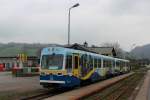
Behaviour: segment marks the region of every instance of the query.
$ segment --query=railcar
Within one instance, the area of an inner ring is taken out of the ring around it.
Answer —
[[[102,55],[85,51],[78,50],[66,48],[58,46],[54,46],[45,48],[41,51],[40,70],[40,84],[47,88],[51,86],[60,87],[69,87],[80,86],[82,82],[88,81],[92,82],[97,81],[104,78],[108,76],[119,75],[119,74],[128,72],[130,69],[128,65],[129,61],[124,59],[120,59]]]

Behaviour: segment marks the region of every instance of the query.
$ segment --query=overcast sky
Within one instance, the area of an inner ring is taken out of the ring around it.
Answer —
[[[67,44],[67,35],[68,13],[68,8],[72,6],[72,5],[76,3],[80,3],[80,6],[71,10],[71,43],[82,43],[86,41],[91,45],[100,45],[106,42],[118,42],[124,50],[130,50],[133,46],[133,44],[140,45],[146,44],[150,43],[150,0],[0,0],[0,42],[6,43],[11,42],[42,43],[52,43]]]

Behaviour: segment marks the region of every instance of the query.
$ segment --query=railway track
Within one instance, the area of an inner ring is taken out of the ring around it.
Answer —
[[[84,99],[85,100],[127,100],[128,96],[129,98],[130,96],[131,95],[133,90],[134,90],[136,86],[139,82],[144,77],[145,73],[137,72],[139,73],[136,73],[129,77],[119,82],[118,82],[111,86],[103,90],[98,93],[92,95]]]
[[[23,97],[19,99],[22,100],[40,100],[51,97],[52,96],[57,95],[61,93],[63,93],[67,91],[70,91],[68,90],[64,90],[56,89],[52,89],[47,91],[46,91],[42,93],[40,93],[26,97]]]
[[[124,100],[122,99],[126,100],[123,98],[126,98],[127,100],[128,96],[129,98],[132,93],[132,90],[133,92],[135,88],[140,81],[138,81],[142,79],[144,75],[142,76],[140,76],[136,74],[134,75],[128,79],[126,80],[124,80],[124,82],[120,88],[116,89],[117,90],[112,93],[111,94],[111,95],[106,98],[102,99],[105,100]]]
[[[133,80],[135,80],[134,77],[134,75],[130,77],[128,81],[128,79],[124,82],[121,83],[121,84],[108,94],[101,99],[104,100],[117,100],[127,91],[129,91],[127,90],[131,87],[130,86],[126,84],[130,84],[129,83],[129,81],[132,81],[132,83],[130,83],[131,85],[133,83]]]
[[[41,100],[45,98],[47,98],[54,95],[50,94],[51,93],[40,93],[42,94],[38,94],[36,95],[23,98],[20,100]]]

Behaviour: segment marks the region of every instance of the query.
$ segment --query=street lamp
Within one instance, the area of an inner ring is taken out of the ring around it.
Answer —
[[[70,44],[70,13],[71,9],[79,6],[79,3],[76,4],[69,8],[68,21],[68,47]]]

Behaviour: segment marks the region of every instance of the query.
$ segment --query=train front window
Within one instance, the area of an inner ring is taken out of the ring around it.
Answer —
[[[42,69],[46,69],[55,70],[61,70],[63,65],[63,55],[61,54],[55,54],[53,55],[43,55],[42,58],[41,65]]]

